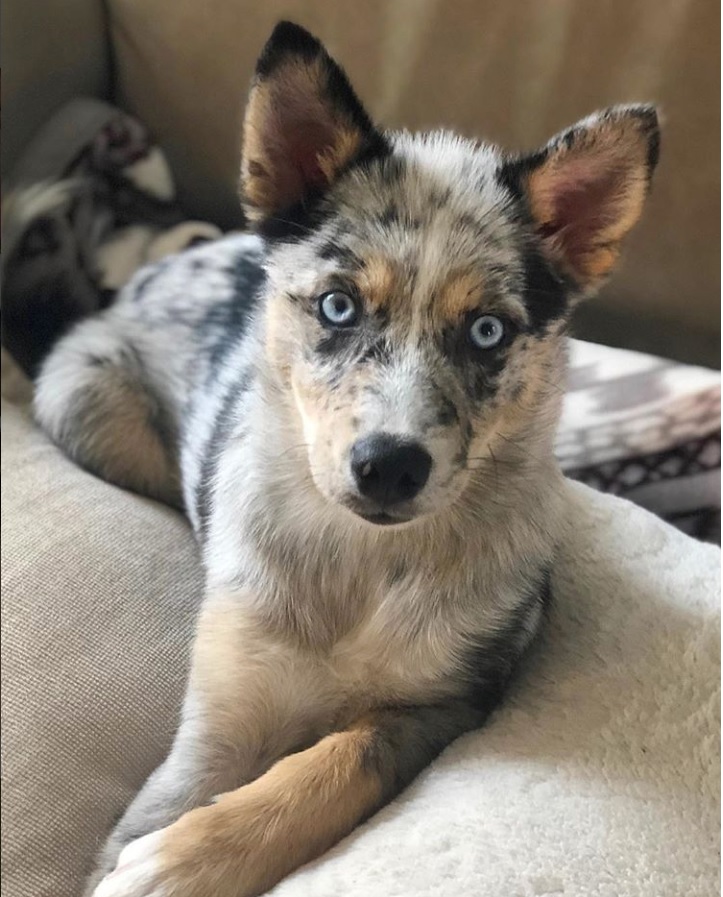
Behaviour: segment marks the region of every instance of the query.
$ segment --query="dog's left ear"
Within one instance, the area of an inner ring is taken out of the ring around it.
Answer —
[[[271,218],[303,201],[310,194],[324,192],[346,166],[365,154],[384,151],[386,143],[365,112],[342,69],[331,58],[319,41],[301,27],[289,22],[281,22],[276,26],[258,61],[245,116],[241,177],[241,195],[248,218],[255,223]]]
[[[659,152],[659,126],[656,111],[651,105],[613,107],[584,120],[555,137],[540,152],[505,163],[501,172],[503,181],[525,197],[544,253],[552,263],[582,291],[592,291],[615,265],[624,238],[640,216]]]

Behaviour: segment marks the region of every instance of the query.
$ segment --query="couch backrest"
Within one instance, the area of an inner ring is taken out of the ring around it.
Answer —
[[[610,308],[628,328],[632,317],[639,331],[669,324],[669,347],[631,332],[618,341],[614,332],[597,337],[706,361],[701,346],[716,345],[719,328],[720,146],[719,3],[704,0],[390,0],[108,0],[117,101],[141,117],[168,151],[186,204],[192,213],[230,227],[239,220],[236,186],[243,102],[257,53],[277,20],[290,16],[319,35],[345,67],[372,115],[387,125],[420,128],[444,125],[519,149],[536,147],[558,130],[603,105],[650,99],[661,104],[665,121],[662,158],[646,214],[634,233],[620,271],[594,308]],[[69,66],[68,41],[76,41],[81,58],[88,56],[89,39],[54,16],[55,23],[31,36],[50,54],[54,28],[64,41],[58,55],[45,60],[50,67]],[[5,0],[11,8],[85,9],[98,0]],[[695,353],[675,351],[685,335],[699,335]]]

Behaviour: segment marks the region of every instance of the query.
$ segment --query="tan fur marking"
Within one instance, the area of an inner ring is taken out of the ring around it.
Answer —
[[[382,308],[389,310],[406,304],[411,312],[412,298],[409,294],[409,287],[400,268],[388,259],[380,256],[365,259],[365,265],[357,277],[356,284],[368,307],[374,312]],[[482,299],[483,289],[479,274],[471,271],[453,274],[432,297],[431,320],[435,326],[443,326],[449,323],[457,323],[466,312],[479,307]]]
[[[336,136],[334,144],[318,156],[319,167],[330,183],[344,166],[359,152],[362,142],[361,133],[349,129],[343,129]]]
[[[239,755],[248,774],[256,776],[266,771],[273,762],[298,743],[298,729],[314,728],[314,708],[309,704],[299,704],[297,689],[310,696],[315,691],[314,668],[283,635],[275,635],[254,616],[239,609],[238,596],[231,600],[222,592],[216,594],[202,606],[193,653],[190,686],[207,711],[206,720],[216,742],[225,745],[246,745],[247,756]],[[254,600],[249,594],[248,603]]]
[[[290,872],[318,856],[351,831],[382,803],[382,784],[379,776],[365,768],[364,755],[376,736],[373,725],[367,722],[328,736],[309,749],[286,757],[255,782],[222,796],[215,805],[194,810],[167,829],[159,854],[160,867],[173,892],[190,897],[250,897],[263,893]]]
[[[270,104],[268,85],[258,84],[251,90],[245,115],[242,168],[242,184],[244,199],[248,205],[261,209],[274,207],[277,192],[273,176],[275,171],[267,169],[268,161],[264,146],[263,128]]]
[[[93,438],[75,443],[69,442],[67,448],[78,464],[110,481],[131,490],[177,506],[181,504],[179,474],[176,458],[170,456],[152,422],[159,411],[159,404],[135,379],[120,368],[110,366],[92,373],[92,378],[79,393],[73,411],[76,418],[74,426],[78,428],[85,427]]]
[[[357,278],[357,286],[371,311],[392,307],[403,298],[401,287],[402,286],[400,273],[394,264],[387,259],[379,256],[372,256],[365,259],[365,264]]]
[[[466,272],[456,276],[445,285],[436,303],[435,314],[438,325],[446,323],[456,323],[466,312],[479,308],[482,297],[482,286],[479,275],[472,272]]]

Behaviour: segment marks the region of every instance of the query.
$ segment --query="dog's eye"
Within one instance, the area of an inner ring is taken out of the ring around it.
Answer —
[[[497,317],[492,315],[482,315],[475,320],[471,325],[469,333],[472,343],[478,348],[485,350],[494,348],[500,344],[505,334],[505,330],[503,322]]]
[[[358,310],[355,301],[348,295],[339,291],[332,291],[321,296],[319,300],[319,312],[322,323],[336,327],[348,327],[353,325],[358,317]]]

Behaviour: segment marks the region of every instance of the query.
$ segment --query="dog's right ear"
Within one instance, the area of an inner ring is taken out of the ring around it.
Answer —
[[[281,22],[275,28],[258,61],[245,116],[241,176],[241,196],[248,219],[257,225],[287,212],[310,195],[322,193],[346,167],[363,156],[386,153],[386,141],[374,127],[341,69],[331,58],[318,40],[302,28],[289,22]]]

